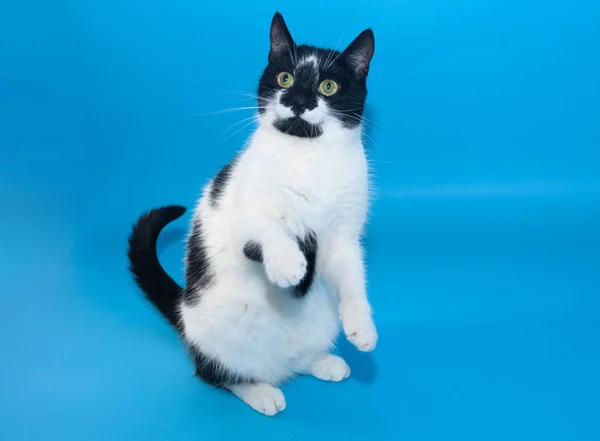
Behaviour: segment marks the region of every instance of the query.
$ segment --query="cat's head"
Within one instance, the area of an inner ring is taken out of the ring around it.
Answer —
[[[351,129],[360,126],[367,92],[366,80],[374,50],[374,35],[370,29],[364,30],[344,51],[328,50],[305,45],[298,45],[294,42],[281,14],[276,13],[273,18],[270,31],[270,50],[268,58],[269,62],[260,80],[258,89],[259,107],[262,124],[270,124],[280,131],[289,135],[306,138],[317,138],[329,127],[337,126]]]

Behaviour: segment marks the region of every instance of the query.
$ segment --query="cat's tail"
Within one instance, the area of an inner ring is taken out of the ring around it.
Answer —
[[[135,281],[144,293],[146,297],[175,328],[180,330],[180,325],[177,306],[183,289],[166,273],[159,261],[156,248],[157,240],[161,231],[166,225],[182,216],[187,209],[181,206],[171,205],[154,209],[142,215],[134,226],[128,240],[129,244],[128,253],[130,264],[129,268],[133,275]]]

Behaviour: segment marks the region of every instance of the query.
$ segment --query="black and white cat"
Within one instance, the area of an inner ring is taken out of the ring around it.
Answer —
[[[271,24],[269,62],[259,82],[259,125],[247,145],[205,188],[195,209],[187,244],[185,289],[180,287],[162,268],[156,254],[156,240],[163,227],[183,214],[185,207],[167,206],[150,211],[140,218],[129,237],[130,267],[139,286],[154,305],[177,329],[195,362],[197,375],[211,385],[228,389],[261,414],[274,415],[286,407],[285,397],[278,386],[296,374],[309,374],[326,381],[340,381],[348,377],[351,371],[343,359],[330,353],[342,323],[346,337],[362,352],[375,349],[377,334],[366,293],[363,257],[360,240],[368,209],[368,169],[361,139],[361,120],[367,92],[366,79],[374,49],[373,31],[365,30],[342,52],[295,44],[280,13],[276,13]]]

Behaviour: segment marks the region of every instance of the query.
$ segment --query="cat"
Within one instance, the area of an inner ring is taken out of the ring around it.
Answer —
[[[277,12],[271,21],[269,61],[258,84],[258,126],[245,148],[206,185],[194,211],[186,248],[184,289],[161,268],[155,247],[161,229],[184,214],[185,207],[172,205],[154,209],[141,216],[129,236],[130,271],[146,296],[179,332],[195,364],[196,375],[208,384],[229,390],[259,413],[271,416],[283,411],[287,404],[279,386],[294,376],[306,374],[327,381],[342,381],[350,375],[350,368],[341,357],[331,354],[341,323],[347,339],[361,351],[373,351],[378,338],[366,292],[363,253],[360,242],[368,210],[368,168],[361,138],[362,116],[367,93],[366,80],[374,50],[374,33],[367,28],[342,52],[295,44],[282,16]]]

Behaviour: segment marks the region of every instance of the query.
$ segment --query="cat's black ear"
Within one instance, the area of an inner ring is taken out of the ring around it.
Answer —
[[[270,44],[269,61],[271,62],[278,57],[285,53],[292,53],[294,49],[295,44],[288,29],[282,16],[279,12],[276,12],[272,20],[270,31]]]
[[[364,30],[344,51],[343,54],[347,64],[353,71],[356,77],[360,79],[364,78],[368,75],[370,63],[374,53],[374,35],[371,29]]]

